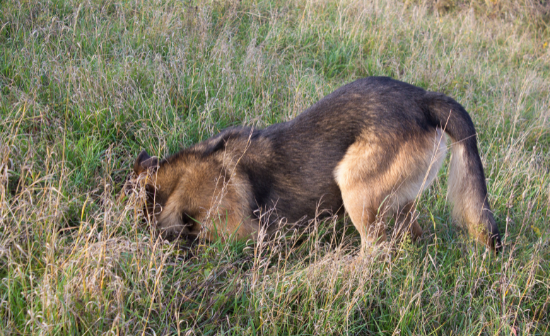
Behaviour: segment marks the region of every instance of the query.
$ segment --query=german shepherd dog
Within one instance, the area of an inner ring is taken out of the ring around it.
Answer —
[[[452,98],[386,77],[370,77],[355,81],[336,90],[290,121],[272,125],[264,129],[237,127],[227,129],[213,137],[160,161],[143,150],[135,161],[134,172],[145,181],[148,196],[146,210],[162,234],[169,239],[180,236],[193,237],[201,236],[209,240],[232,235],[240,239],[257,238],[259,232],[273,233],[279,229],[282,222],[295,223],[311,220],[320,212],[341,215],[345,209],[360,235],[363,249],[371,244],[387,240],[383,221],[393,215],[399,227],[408,229],[414,240],[423,233],[413,215],[416,197],[433,182],[445,158],[448,134],[452,142],[452,156],[449,177],[448,198],[453,204],[453,217],[458,225],[466,228],[470,235],[494,250],[500,247],[500,235],[489,205],[483,167],[478,153],[475,128],[467,111]]]

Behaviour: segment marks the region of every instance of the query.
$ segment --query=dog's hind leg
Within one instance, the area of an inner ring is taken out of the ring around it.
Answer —
[[[374,200],[369,198],[363,186],[357,185],[355,186],[347,186],[342,189],[342,193],[344,205],[354,225],[358,231],[361,237],[362,253],[366,251],[369,246],[382,243],[386,241],[385,225],[383,221],[379,219],[384,216],[377,216],[378,208],[379,203]]]
[[[348,149],[344,157],[338,164],[334,173],[336,182],[340,188],[344,205],[354,225],[361,235],[362,247],[366,247],[370,244],[384,242],[386,237],[384,224],[381,219],[397,214],[398,228],[404,223],[411,232],[413,239],[417,238],[422,234],[422,230],[413,217],[414,201],[422,191],[430,185],[435,178],[445,156],[445,139],[441,131],[433,129],[433,131],[419,132],[405,141],[396,140],[396,135],[387,134],[383,136],[364,134],[353,144]]]
[[[377,183],[380,176],[380,169],[385,170],[383,165],[373,163],[380,162],[379,158],[384,152],[382,147],[367,141],[359,141],[348,148],[346,154],[337,167],[335,171],[335,178],[341,192],[344,206],[354,225],[360,234],[361,238],[361,253],[365,253],[369,246],[386,242],[385,225],[382,220],[385,216],[383,212],[387,209],[383,205],[386,197],[391,189],[386,188],[383,184]]]
[[[399,241],[405,232],[409,232],[413,241],[415,241],[422,236],[423,231],[416,219],[415,208],[414,202],[410,202],[400,209],[399,210],[396,216],[395,235]]]

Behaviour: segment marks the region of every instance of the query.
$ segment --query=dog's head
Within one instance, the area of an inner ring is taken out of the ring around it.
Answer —
[[[252,195],[250,183],[245,177],[238,173],[236,166],[237,160],[232,160],[232,156],[212,155],[213,151],[208,151],[208,142],[192,148],[184,150],[166,159],[160,161],[155,157],[150,157],[145,150],[141,152],[134,163],[134,172],[144,186],[147,193],[145,212],[153,225],[166,239],[173,239],[181,236],[192,238],[202,236],[208,240],[212,240],[218,237],[224,238],[226,234],[236,234],[241,237],[248,237],[253,232],[257,231],[257,227],[244,225],[249,215],[249,206]],[[218,150],[218,154],[224,153]]]
[[[145,188],[146,194],[146,203],[144,207],[144,212],[150,222],[159,232],[164,237],[170,240],[180,237],[196,238],[200,231],[200,221],[204,214],[203,208],[207,205],[194,202],[197,198],[192,195],[193,190],[186,188],[186,183],[185,167],[177,164],[172,164],[166,160],[160,160],[156,157],[150,157],[146,151],[142,151],[138,156],[134,164],[134,173]]]

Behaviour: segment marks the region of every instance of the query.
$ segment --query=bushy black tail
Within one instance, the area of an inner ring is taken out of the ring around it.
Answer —
[[[499,251],[501,244],[501,240],[499,232],[488,202],[484,172],[477,146],[476,133],[473,123],[468,113],[461,105],[451,98],[439,93],[427,92],[424,98],[425,100],[423,105],[428,107],[426,113],[427,117],[433,124],[442,129],[449,135],[452,141],[452,154],[449,180],[448,197],[453,204],[453,218],[461,225],[466,226],[470,234],[493,249]]]

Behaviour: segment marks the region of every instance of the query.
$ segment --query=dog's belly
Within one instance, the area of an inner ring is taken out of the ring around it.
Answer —
[[[323,167],[313,162],[316,157],[310,158],[309,163],[306,157],[300,157],[301,161],[286,157],[280,164],[274,164],[266,165],[260,168],[257,164],[246,171],[251,183],[253,198],[250,203],[251,209],[255,217],[263,224],[271,224],[275,222],[302,223],[317,217],[325,217],[335,214],[342,209],[342,200],[341,193],[332,173],[338,161],[330,162],[323,162]]]
[[[277,215],[291,223],[302,221],[307,221],[316,218],[323,218],[337,214],[342,208],[342,199],[340,191],[335,182],[329,184],[312,186],[313,185],[296,185],[291,192],[284,195],[281,193],[276,202]]]

